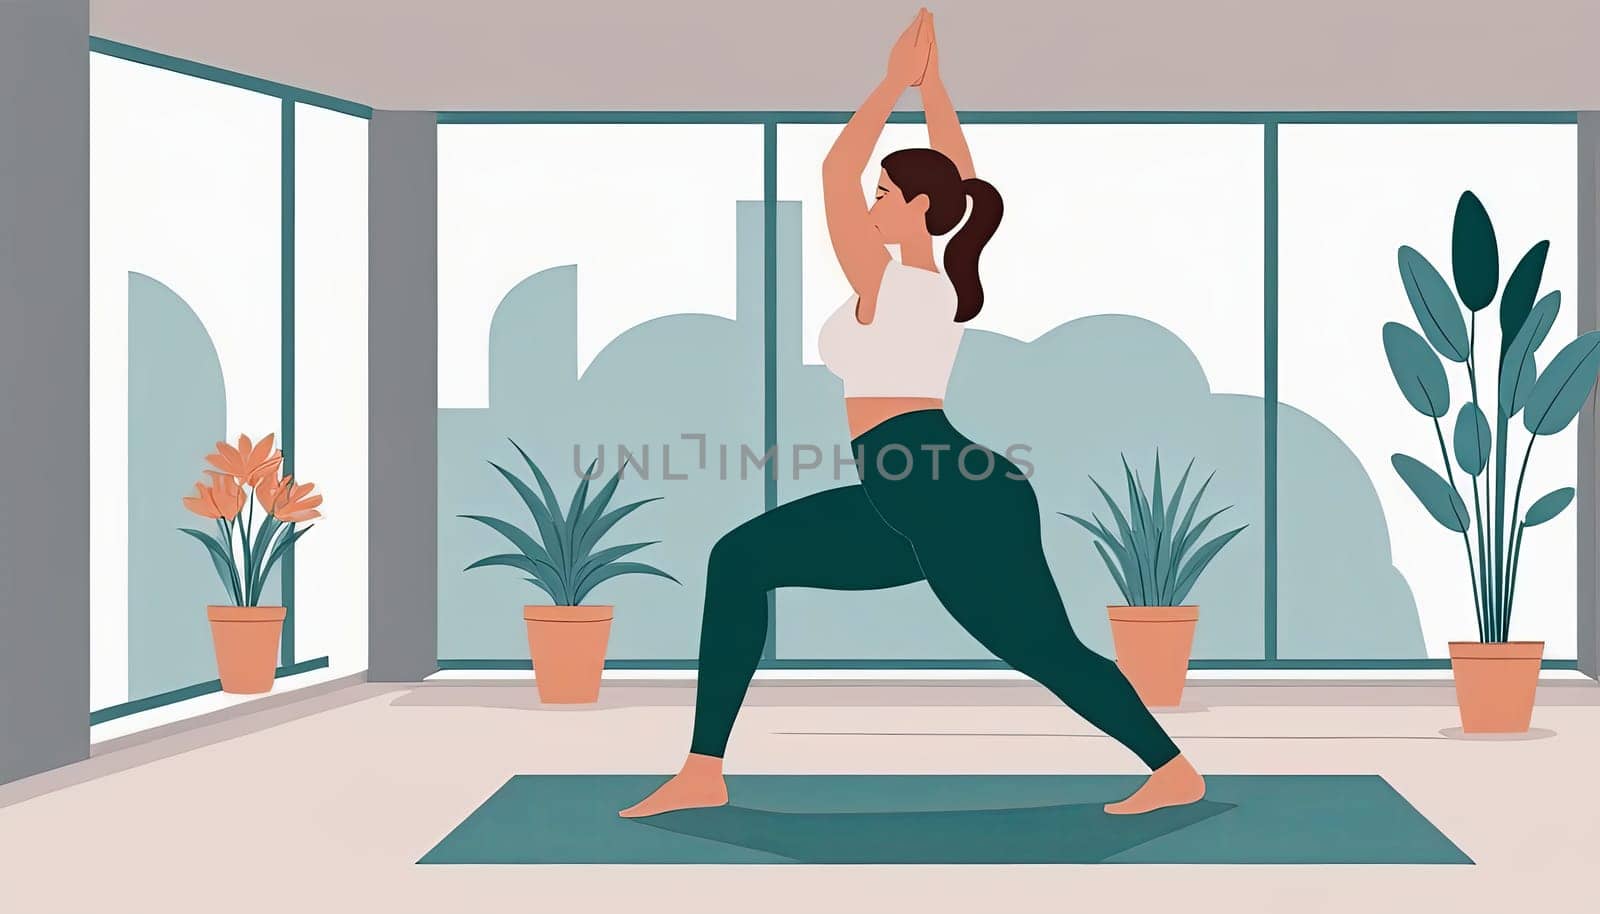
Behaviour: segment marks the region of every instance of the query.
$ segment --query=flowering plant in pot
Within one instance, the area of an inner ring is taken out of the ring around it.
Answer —
[[[1452,286],[1420,252],[1403,245],[1398,252],[1399,272],[1422,334],[1399,322],[1386,322],[1381,333],[1390,368],[1406,400],[1433,424],[1444,475],[1408,454],[1393,454],[1393,467],[1431,516],[1462,539],[1473,593],[1479,641],[1452,641],[1448,646],[1464,732],[1524,732],[1529,727],[1543,649],[1543,641],[1511,641],[1509,635],[1525,531],[1556,518],[1573,500],[1574,488],[1560,487],[1534,500],[1522,511],[1523,484],[1534,443],[1568,428],[1585,403],[1600,371],[1600,332],[1584,333],[1557,352],[1540,373],[1536,357],[1560,310],[1560,292],[1537,295],[1550,242],[1541,241],[1529,248],[1500,288],[1498,242],[1490,219],[1480,200],[1468,190],[1458,200],[1452,234]],[[1498,293],[1499,352],[1491,352],[1493,377],[1481,376],[1477,350],[1478,314],[1493,304]],[[1442,422],[1451,413],[1451,390],[1441,357],[1465,367],[1468,395],[1455,415],[1453,432],[1447,437]],[[1522,450],[1514,489],[1508,490],[1508,451]],[[1511,442],[1512,420],[1520,416],[1528,437],[1525,446]],[[1470,513],[1455,470],[1470,480]],[[1479,398],[1486,388],[1496,402]]]
[[[597,701],[614,606],[584,603],[588,595],[600,583],[625,574],[647,574],[678,581],[672,575],[646,563],[618,560],[659,541],[638,542],[597,549],[601,539],[624,517],[657,498],[645,499],[607,510],[622,478],[620,469],[590,499],[589,492],[595,464],[590,463],[565,512],[545,474],[520,446],[512,442],[538,486],[537,492],[522,478],[493,461],[488,461],[518,494],[534,520],[534,533],[508,521],[481,515],[459,515],[487,526],[505,538],[517,551],[488,556],[469,565],[465,570],[496,566],[513,568],[523,573],[525,580],[547,596],[551,602],[523,606],[530,656],[541,701],[549,703],[587,703]]]
[[[282,452],[272,449],[274,435],[269,434],[257,444],[241,434],[236,447],[220,441],[206,460],[214,469],[204,471],[211,481],[196,483],[196,495],[182,498],[183,505],[193,513],[215,521],[215,532],[179,528],[205,546],[231,603],[207,606],[222,689],[226,692],[249,694],[270,691],[275,677],[282,626],[286,613],[284,606],[259,606],[267,579],[288,548],[315,525],[297,529],[299,524],[320,517],[321,494],[312,494],[313,485],[280,475]],[[258,524],[255,517],[258,504],[262,513]]]
[[[1060,512],[1095,536],[1094,545],[1127,604],[1108,606],[1116,661],[1147,706],[1168,708],[1181,703],[1199,607],[1183,603],[1201,574],[1226,544],[1246,528],[1242,525],[1200,544],[1200,538],[1213,521],[1232,506],[1221,508],[1196,521],[1197,508],[1215,472],[1206,478],[1185,510],[1182,499],[1194,464],[1191,460],[1169,500],[1164,492],[1158,451],[1150,493],[1146,492],[1141,479],[1123,456],[1128,506],[1126,512],[1097,480],[1089,478],[1107,504],[1116,528],[1114,533],[1095,513],[1091,520]]]

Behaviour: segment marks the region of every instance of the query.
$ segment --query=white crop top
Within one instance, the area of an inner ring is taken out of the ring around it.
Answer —
[[[819,336],[819,352],[826,366],[843,381],[845,397],[910,397],[943,398],[965,325],[954,320],[958,296],[946,275],[905,265],[891,258],[883,273],[872,323],[862,325],[855,315],[859,296],[853,295],[826,321]]]

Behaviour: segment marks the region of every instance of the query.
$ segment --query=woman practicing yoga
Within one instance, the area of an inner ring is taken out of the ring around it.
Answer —
[[[956,622],[997,657],[1047,688],[1085,719],[1132,750],[1154,773],[1130,798],[1106,806],[1108,813],[1132,814],[1201,800],[1205,782],[1158,724],[1114,663],[1087,648],[1074,634],[1042,549],[1038,503],[1028,479],[1010,461],[972,443],[953,427],[942,410],[942,399],[964,326],[983,306],[978,256],[1000,223],[1003,202],[993,186],[976,178],[969,150],[940,76],[931,14],[922,9],[891,51],[886,77],[845,126],[823,163],[825,213],[833,248],[855,294],[826,322],[819,341],[823,360],[842,380],[860,483],[817,493],[770,510],[730,531],[711,549],[701,633],[697,701],[690,755],[677,775],[621,816],[638,817],[729,802],[722,769],[725,745],[761,655],[768,625],[766,592],[782,586],[868,591],[925,580]],[[865,206],[859,182],[879,135],[901,93],[920,85],[932,149],[902,149],[883,158],[874,205]],[[967,224],[948,242],[941,274],[931,240],[955,229],[965,215]],[[885,245],[899,245],[900,260],[891,259]]]

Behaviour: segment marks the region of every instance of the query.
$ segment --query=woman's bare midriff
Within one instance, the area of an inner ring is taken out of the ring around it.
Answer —
[[[912,397],[846,397],[845,402],[848,422],[852,439],[858,437],[870,429],[895,416],[914,411],[943,408],[942,398]]]

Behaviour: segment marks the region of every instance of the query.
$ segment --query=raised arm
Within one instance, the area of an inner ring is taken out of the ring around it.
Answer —
[[[922,98],[931,147],[947,157],[956,165],[963,180],[976,177],[970,151],[961,128],[955,109],[942,80],[938,64],[938,49],[932,14],[926,16],[925,29],[930,40],[927,67],[920,84]]]
[[[873,222],[861,189],[861,179],[885,123],[903,91],[923,74],[931,33],[925,9],[920,11],[892,48],[886,75],[847,123],[823,161],[824,205],[827,225],[836,257],[853,290],[860,296],[858,319],[870,323],[883,273],[890,257]]]

